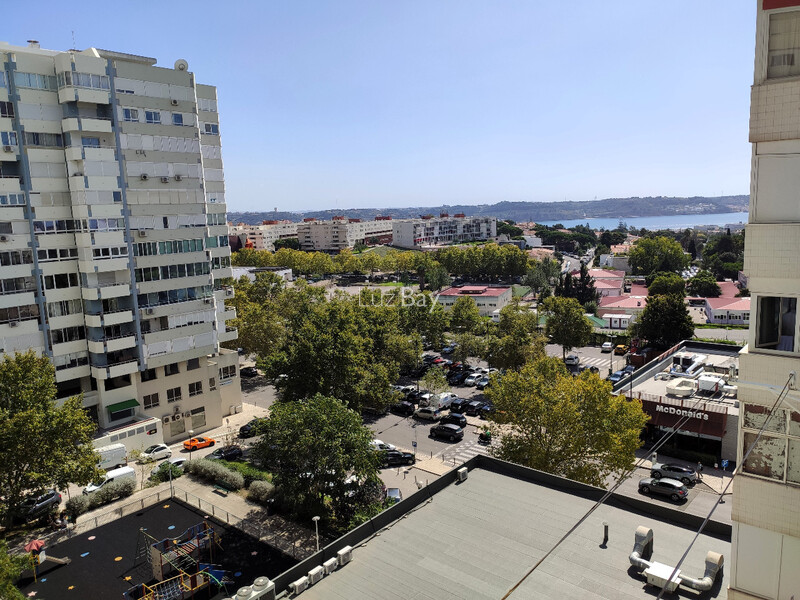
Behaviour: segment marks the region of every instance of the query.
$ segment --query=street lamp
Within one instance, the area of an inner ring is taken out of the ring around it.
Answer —
[[[312,517],[312,519],[315,524],[316,544],[316,548],[318,553],[320,549],[319,544],[319,538],[318,523],[320,519],[320,516],[316,516]]]
[[[609,358],[610,363],[609,364],[609,370],[608,375],[610,376],[613,372],[613,358],[615,350],[613,342],[615,337],[613,334],[610,334],[611,350],[611,352]]]
[[[194,432],[191,428],[188,433],[189,433],[190,437],[190,441],[193,437]],[[192,447],[190,444],[189,449],[189,453],[190,455],[189,460],[191,460],[192,454]]]

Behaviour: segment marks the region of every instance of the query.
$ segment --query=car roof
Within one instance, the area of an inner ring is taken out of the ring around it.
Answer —
[[[693,469],[676,464],[666,463],[661,465],[662,468],[667,468],[671,470],[682,472],[686,472],[688,473],[693,471]]]
[[[437,426],[441,428],[452,429],[460,429],[459,425],[448,423],[444,423],[446,424],[441,424]]]

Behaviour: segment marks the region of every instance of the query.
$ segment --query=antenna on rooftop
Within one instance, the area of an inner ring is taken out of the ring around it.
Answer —
[[[72,48],[77,48],[75,40],[75,33],[74,28],[71,33],[72,33]]]

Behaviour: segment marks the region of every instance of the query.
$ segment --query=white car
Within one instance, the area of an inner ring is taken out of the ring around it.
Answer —
[[[371,440],[371,444],[375,450],[396,450],[396,446],[384,442],[378,439]]]
[[[142,460],[160,460],[172,457],[172,452],[170,448],[164,444],[156,444],[145,449],[140,455]]]
[[[473,386],[477,385],[478,381],[483,377],[483,373],[473,373],[467,377],[464,381],[464,385],[469,386]]]
[[[182,456],[178,456],[174,458],[170,458],[167,462],[178,468],[182,468],[184,464],[188,459],[188,457]],[[163,463],[156,467],[151,471],[150,478],[153,478],[156,473],[163,465],[168,463]]]
[[[564,360],[565,365],[570,366],[578,366],[580,363],[580,359],[578,355],[574,354],[569,354]]]
[[[610,352],[613,350],[613,346],[612,342],[604,342],[601,347],[601,352]]]
[[[424,407],[416,410],[414,414],[415,417],[420,419],[436,421],[440,420],[442,415],[438,408],[428,407]]]

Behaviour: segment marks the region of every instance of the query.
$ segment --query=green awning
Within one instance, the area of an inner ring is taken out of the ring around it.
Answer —
[[[109,405],[105,408],[111,413],[139,406],[139,402],[134,399],[128,400]]]

